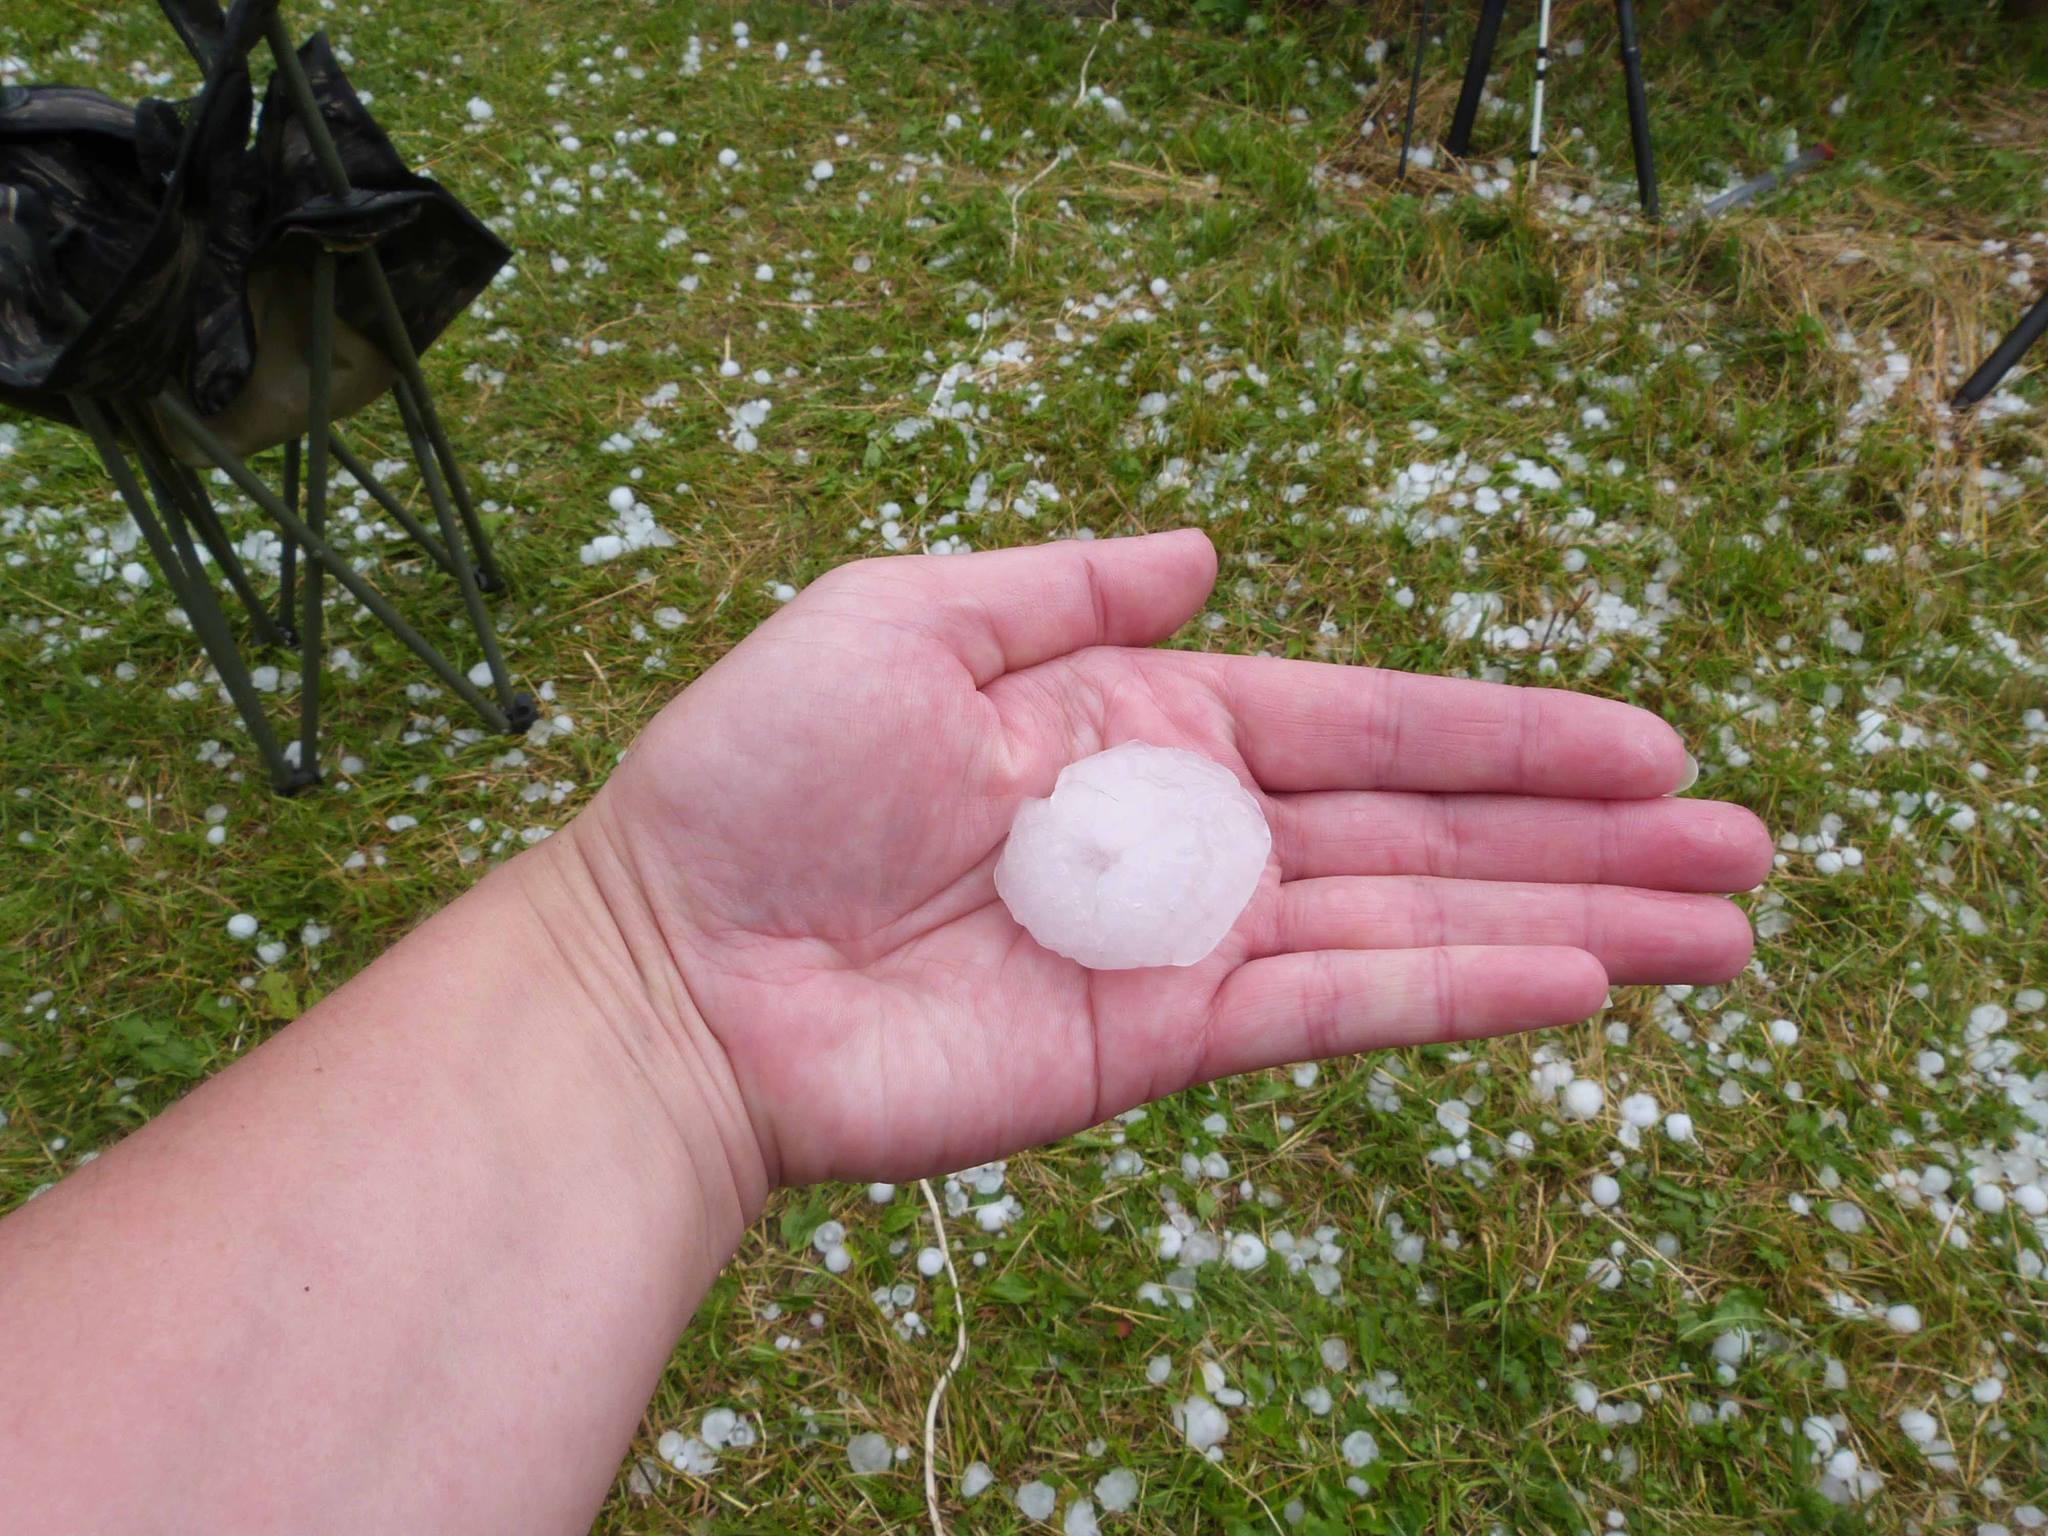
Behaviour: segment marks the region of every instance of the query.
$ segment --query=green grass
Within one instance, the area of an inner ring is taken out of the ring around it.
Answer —
[[[325,17],[399,144],[502,228],[519,261],[429,359],[515,586],[495,607],[515,670],[573,727],[511,754],[340,605],[329,621],[363,671],[334,688],[328,786],[295,802],[271,798],[228,710],[201,681],[196,644],[163,593],[81,579],[77,552],[120,513],[77,438],[34,423],[0,437],[0,998],[0,1210],[62,1175],[326,992],[488,865],[569,816],[656,707],[775,607],[772,590],[885,547],[878,520],[974,547],[1199,522],[1225,556],[1215,600],[1180,643],[1585,685],[1667,712],[1705,761],[1704,790],[1743,801],[1791,839],[1830,834],[1863,862],[1832,876],[1796,842],[1756,909],[1765,934],[1753,972],[1726,989],[1619,993],[1604,1021],[1555,1035],[1218,1084],[1007,1165],[1021,1215],[1000,1234],[954,1222],[974,1350],[946,1408],[941,1485],[981,1458],[998,1486],[949,1510],[958,1531],[1022,1529],[1009,1489],[1043,1478],[1065,1508],[1112,1465],[1135,1469],[1143,1493],[1106,1531],[1264,1530],[1430,1532],[1592,1530],[1615,1508],[1635,1531],[1974,1530],[2048,1489],[2048,1299],[2041,1222],[1931,1207],[1898,1179],[1931,1164],[2024,1185],[2044,1161],[2044,963],[2048,666],[2048,400],[2036,358],[2011,415],[1954,423],[1932,405],[2021,307],[2016,252],[2048,277],[2048,61],[1986,15],[1891,17],[1878,48],[1836,7],[1649,7],[1644,26],[1669,209],[1826,135],[1844,158],[1736,222],[1650,233],[1632,218],[1608,10],[1565,5],[1541,187],[1483,200],[1437,169],[1393,185],[1406,8],[1281,15],[1235,34],[1181,17],[753,6],[745,53],[723,8],[343,6]],[[755,1416],[764,1438],[699,1480],[661,1470],[606,1505],[604,1532],[913,1529],[922,1513],[917,1455],[877,1478],[849,1474],[845,1439],[870,1428],[911,1447],[956,1314],[912,1262],[930,1236],[920,1202],[825,1189],[789,1199],[762,1225],[679,1349],[634,1454],[721,1404]],[[139,94],[133,64],[191,82],[155,16],[28,0],[0,24],[18,73]],[[1148,1294],[1169,1203],[1207,1231],[1332,1233],[1331,1294],[1275,1257],[1253,1274],[1205,1265],[1186,1306]],[[1218,1463],[1191,1453],[1169,1420],[1212,1360],[1244,1395]],[[678,547],[580,565],[627,471]],[[1803,1420],[1825,1416],[1885,1486],[1848,1511],[1824,1500]],[[1517,11],[1481,144],[1506,155],[1521,136],[1532,32]],[[1497,509],[1392,499],[1403,469],[1460,457]],[[1608,1087],[1600,1120],[1567,1125],[1531,1079],[1553,1057]],[[459,646],[455,596],[386,551],[377,579]],[[1620,1146],[1615,1106],[1636,1091],[1693,1117],[1696,1139]],[[1489,594],[1523,635],[1447,636],[1454,593]],[[1448,1099],[1471,1104],[1473,1168],[1433,1164]],[[1447,120],[1464,21],[1430,66],[1424,128]],[[854,1268],[828,1276],[804,1239],[827,1216],[846,1222]],[[871,1293],[910,1282],[930,1336],[902,1338]],[[1955,1463],[1936,1465],[1900,1429],[1907,1409],[1932,1413]],[[1381,1449],[1355,1495],[1337,1446],[1362,1427]],[[224,927],[239,910],[287,948],[268,966]],[[1595,634],[1596,588],[1657,621]],[[726,441],[733,409],[770,399],[753,454]],[[1860,753],[1866,708],[1920,744]],[[1830,1303],[1920,1309],[1912,1335]],[[1739,1329],[1753,1347],[1717,1380],[1714,1341]],[[1074,99],[1082,65],[1129,119]],[[619,455],[599,446],[643,418],[661,435]],[[1595,1171],[1621,1181],[1612,1210],[1583,1203]],[[1516,459],[1555,468],[1557,489],[1517,485]],[[1866,392],[1890,350],[1904,373],[1887,399]],[[1969,1038],[1983,1004],[2010,1010],[1997,1034]],[[1826,1220],[1838,1199],[1868,1213],[1860,1233]],[[932,419],[942,375],[968,416]],[[374,413],[361,431],[389,453],[396,423]]]

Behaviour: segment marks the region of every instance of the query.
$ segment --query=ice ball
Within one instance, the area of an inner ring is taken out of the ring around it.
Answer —
[[[1094,970],[1194,965],[1214,951],[1256,892],[1272,839],[1259,803],[1224,766],[1193,752],[1133,741],[1072,763],[1060,773],[1049,798],[1026,800],[1017,814],[994,874],[996,889],[1013,917],[1044,947]]]

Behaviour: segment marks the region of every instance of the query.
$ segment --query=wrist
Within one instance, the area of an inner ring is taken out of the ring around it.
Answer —
[[[619,1076],[622,1095],[646,1121],[651,1155],[680,1158],[686,1176],[703,1192],[707,1218],[728,1248],[759,1215],[774,1184],[730,1062],[706,1022],[602,807],[593,805],[554,835],[507,866],[534,918],[535,943],[546,953],[565,1004],[587,1025],[598,1054]]]

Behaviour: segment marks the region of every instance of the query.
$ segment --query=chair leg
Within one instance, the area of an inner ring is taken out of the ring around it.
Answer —
[[[198,633],[202,645],[238,711],[276,790],[289,795],[299,788],[263,710],[262,704],[209,584],[192,581],[180,554],[158,519],[119,442],[111,422],[96,401],[73,396],[73,407],[95,444],[104,465],[172,590]]]
[[[1404,180],[1410,154],[1421,73],[1431,28],[1429,0],[1417,0],[1417,21],[1406,110],[1404,117],[1397,180]]]
[[[307,432],[306,524],[316,538],[324,538],[326,526],[331,405],[333,317],[336,257],[325,249],[316,257],[313,282],[311,355],[309,359],[309,416]],[[300,762],[317,763],[318,733],[323,642],[324,573],[318,563],[310,563],[305,575],[301,614]]]
[[[242,563],[201,481],[190,467],[167,457],[158,472],[168,479],[172,502],[181,506],[186,520],[198,534],[248,613],[257,636],[266,645],[289,646],[290,639],[271,616]]]
[[[484,590],[497,591],[504,583],[454,454],[443,430],[384,270],[373,250],[360,256],[358,266],[368,281],[379,318],[388,355],[414,393],[414,401],[427,438],[437,455],[461,520],[471,540]],[[265,24],[265,38],[331,196],[345,197],[351,190],[348,174],[281,17],[272,12]]]
[[[1443,143],[1449,154],[1463,158],[1469,151],[1471,137],[1506,6],[1506,0],[1482,0],[1481,11],[1451,127]]]
[[[350,450],[339,435],[330,432],[330,447],[335,458],[342,466],[441,568],[450,575],[456,574],[456,568],[448,552],[436,538],[374,473],[371,469]]]
[[[157,398],[157,407],[177,428],[221,467],[241,490],[267,512],[299,543],[309,563],[317,563],[377,618],[494,730],[513,729],[506,712],[474,685],[404,619],[382,594],[332,549],[202,422],[194,410],[178,397],[167,392]],[[515,695],[515,703],[530,713],[534,707],[529,696]]]
[[[1616,0],[1617,24],[1633,157],[1642,213],[1653,221],[1659,218],[1660,210],[1658,188],[1633,0]]]
[[[487,665],[497,697],[519,732],[527,727],[517,724],[515,697],[491,618],[483,602],[477,575],[469,563],[434,456],[426,442],[426,425],[418,398],[402,377],[396,385],[395,395],[448,552],[454,564],[458,582],[473,627],[484,650]]]
[[[297,644],[296,582],[297,542],[287,533],[281,535],[279,610],[278,627],[290,644]],[[287,504],[296,512],[299,492],[300,442],[296,436],[284,443],[283,494]]]

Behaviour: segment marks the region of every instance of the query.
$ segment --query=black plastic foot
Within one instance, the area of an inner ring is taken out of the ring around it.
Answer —
[[[316,768],[293,768],[283,782],[276,786],[277,793],[285,797],[294,797],[317,785],[322,781],[320,771]]]
[[[506,733],[513,735],[524,735],[538,720],[539,714],[536,702],[531,694],[521,692],[514,695],[510,705],[505,711],[507,718]]]
[[[299,643],[299,635],[295,626],[279,624],[273,626],[273,637],[270,643],[285,648],[296,648]]]
[[[495,595],[505,591],[507,586],[502,577],[479,569],[476,573],[477,588],[481,594]]]

